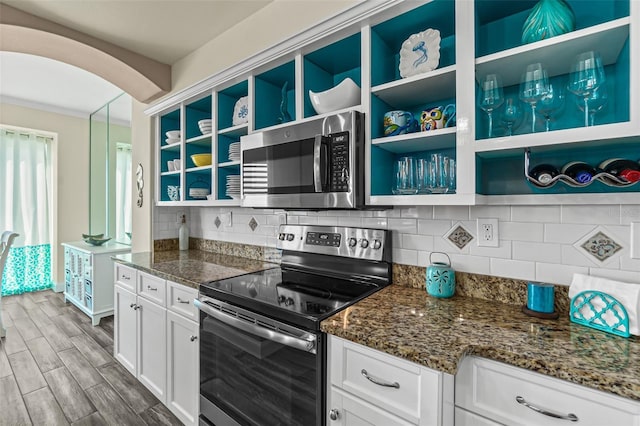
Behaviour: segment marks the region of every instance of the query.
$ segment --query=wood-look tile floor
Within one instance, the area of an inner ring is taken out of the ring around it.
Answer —
[[[152,394],[113,358],[113,316],[102,319],[99,326],[93,327],[90,319],[71,303],[65,304],[63,294],[46,291],[2,297],[2,316],[7,332],[6,337],[0,339],[0,425],[20,426],[27,425],[181,425],[180,421]]]

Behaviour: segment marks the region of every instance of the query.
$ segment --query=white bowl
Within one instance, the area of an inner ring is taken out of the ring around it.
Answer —
[[[346,108],[360,104],[360,88],[351,78],[346,78],[336,86],[326,91],[317,93],[309,90],[309,95],[312,105],[317,113],[321,114]]]
[[[199,126],[211,126],[212,122],[212,120],[210,119],[206,119],[202,120],[199,120],[198,123]]]
[[[180,130],[170,130],[172,131],[167,131],[166,134],[167,138],[175,139],[179,139],[180,137]]]
[[[180,142],[180,138],[168,138],[165,140],[168,145],[172,145],[173,144],[178,143]]]

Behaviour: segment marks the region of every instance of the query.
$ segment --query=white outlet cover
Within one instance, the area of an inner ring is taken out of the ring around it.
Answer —
[[[633,259],[640,259],[640,222],[631,222],[630,227],[630,257]]]
[[[477,245],[487,247],[499,247],[498,218],[477,218]],[[489,240],[484,239],[483,225],[490,225],[492,228],[493,239]]]

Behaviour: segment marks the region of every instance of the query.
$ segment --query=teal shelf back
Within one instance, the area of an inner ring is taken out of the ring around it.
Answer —
[[[293,60],[280,66],[258,75],[255,79],[255,98],[254,103],[255,111],[255,128],[260,129],[279,124],[290,120],[283,120],[283,112],[281,111],[282,97],[282,92],[286,82],[286,111],[292,121],[295,117],[295,64]]]
[[[629,323],[629,317],[626,309],[619,301],[612,296],[599,291],[588,290],[579,293],[571,299],[570,318],[572,322],[620,336],[628,338],[630,336]]]
[[[240,98],[248,95],[248,81],[245,80],[219,92],[218,93],[217,114],[218,126],[218,130],[232,127],[233,123],[233,115],[236,103]]]

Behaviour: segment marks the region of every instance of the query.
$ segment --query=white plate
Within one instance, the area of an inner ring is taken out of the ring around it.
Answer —
[[[239,98],[234,107],[232,123],[234,126],[246,123],[248,122],[248,96]]]
[[[173,144],[178,143],[180,142],[180,138],[169,138],[165,139],[166,144],[172,145]]]
[[[439,64],[440,54],[440,43],[441,39],[439,30],[429,28],[422,32],[411,35],[408,39],[403,42],[400,52],[399,72],[402,78],[408,77],[431,71],[437,68]]]

